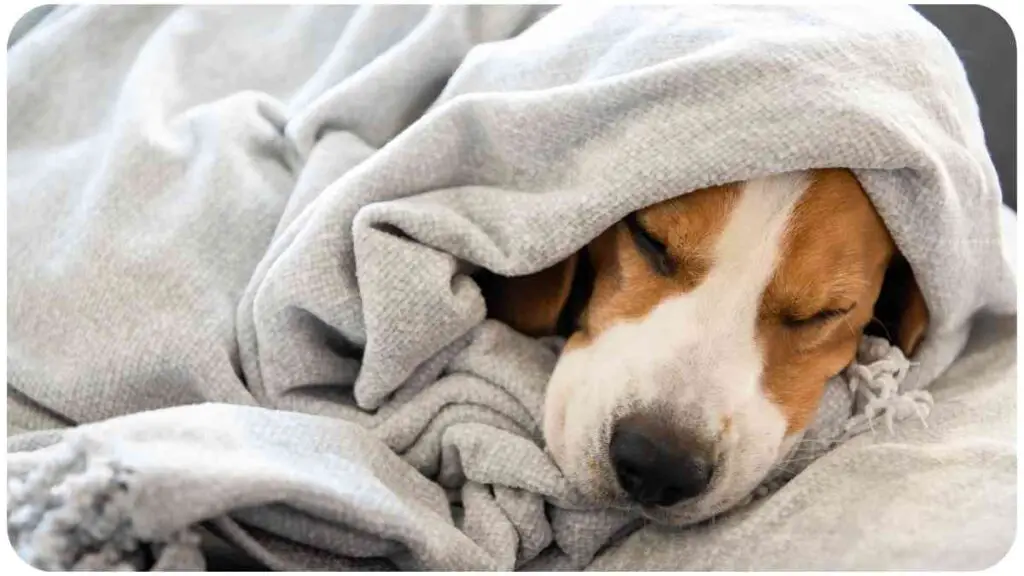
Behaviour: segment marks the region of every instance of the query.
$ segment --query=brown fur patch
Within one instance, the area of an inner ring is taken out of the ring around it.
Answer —
[[[716,240],[723,230],[733,207],[739,197],[739,187],[729,185],[699,190],[655,205],[639,212],[637,220],[646,231],[665,246],[668,255],[675,263],[673,273],[664,276],[655,272],[637,245],[628,227],[622,223],[605,232],[591,244],[590,251],[595,277],[593,293],[582,319],[583,333],[574,345],[580,345],[622,319],[636,319],[647,315],[656,305],[670,296],[692,291],[704,279],[713,263],[713,249]]]
[[[579,256],[575,255],[569,258],[537,273],[525,276],[499,279],[492,276],[487,277],[482,286],[489,315],[502,321],[523,334],[536,337],[553,334],[562,309],[569,296]]]
[[[930,315],[922,293],[915,280],[911,278],[909,283],[904,288],[906,292],[903,311],[900,317],[899,332],[897,339],[898,345],[908,357],[913,354],[923,339],[930,320]]]
[[[781,407],[788,422],[787,434],[806,428],[815,414],[828,378],[842,369],[854,356],[865,325],[871,320],[873,307],[895,248],[885,226],[853,174],[845,170],[824,170],[815,173],[813,182],[795,208],[783,241],[775,273],[763,296],[758,323],[758,339],[764,355],[764,387],[773,400]],[[785,317],[807,318],[824,309],[851,309],[847,315],[801,326],[786,326]]]

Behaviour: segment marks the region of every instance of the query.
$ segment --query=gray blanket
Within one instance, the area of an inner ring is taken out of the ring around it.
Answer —
[[[482,267],[506,276],[530,273],[565,258],[628,212],[707,185],[808,167],[853,167],[917,275],[933,317],[926,341],[899,378],[826,403],[815,431],[832,430],[836,421],[874,427],[860,412],[869,404],[895,416],[940,374],[959,356],[977,313],[1015,315],[1015,282],[998,240],[998,186],[962,67],[943,36],[907,7],[379,7],[278,8],[61,7],[9,49],[8,350],[8,527],[21,557],[43,568],[186,568],[204,565],[199,551],[214,534],[275,569],[356,568],[468,569],[579,568],[636,528],[631,511],[592,510],[578,499],[540,445],[539,422],[546,380],[557,356],[558,341],[534,341],[489,320],[472,272]],[[832,389],[848,391],[854,370],[834,379]]]

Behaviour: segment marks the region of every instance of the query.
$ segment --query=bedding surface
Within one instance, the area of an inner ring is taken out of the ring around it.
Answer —
[[[20,557],[40,568],[198,568],[211,532],[270,568],[545,569],[600,567],[980,567],[997,561],[1013,536],[1016,280],[1000,245],[999,188],[964,71],[944,36],[908,7],[532,7],[516,6],[156,7],[56,7],[8,52],[8,528]],[[781,489],[707,525],[672,533],[639,524],[634,510],[597,510],[579,498],[544,452],[539,431],[545,385],[561,343],[532,339],[488,319],[473,273],[483,268],[502,275],[530,274],[565,258],[632,210],[702,187],[777,172],[827,166],[853,168],[915,271],[933,318],[924,344],[888,388],[856,387],[846,373],[835,377],[813,433],[835,444],[831,431],[863,418],[867,403],[888,414],[915,392],[935,394],[926,423],[910,418],[805,456],[806,468]],[[792,549],[812,536],[834,554]]]

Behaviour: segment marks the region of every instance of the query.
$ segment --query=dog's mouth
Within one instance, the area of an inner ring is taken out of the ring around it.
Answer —
[[[600,484],[595,488],[593,475],[587,482],[579,482],[578,479],[568,478],[583,498],[594,506],[635,513],[650,523],[666,528],[681,528],[711,522],[733,511],[754,498],[757,488],[770,474],[765,474],[747,490],[736,492],[730,491],[731,483],[724,472],[713,477],[706,493],[670,506],[642,505],[631,499],[617,483],[610,469],[602,474]]]
[[[679,503],[668,506],[652,505],[642,505],[631,498],[620,484],[612,466],[608,447],[611,434],[610,431],[600,434],[603,440],[586,458],[589,464],[586,468],[588,479],[584,482],[579,482],[579,478],[568,478],[571,483],[575,483],[583,495],[595,505],[630,512],[637,512],[647,520],[667,526],[679,525],[677,518],[696,518],[686,524],[696,523],[703,517],[702,510],[706,502],[728,483],[728,468],[715,469],[705,493]]]

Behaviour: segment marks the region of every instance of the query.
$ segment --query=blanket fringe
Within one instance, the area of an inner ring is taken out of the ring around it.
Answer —
[[[849,366],[845,372],[850,392],[854,397],[854,414],[845,425],[844,439],[869,431],[875,432],[874,423],[880,417],[890,434],[895,434],[894,423],[916,415],[924,426],[934,404],[931,394],[924,390],[906,390],[905,384],[911,368],[916,364],[905,357],[901,350],[884,339],[875,337],[865,337],[860,344],[857,361]]]
[[[28,564],[43,571],[120,571],[200,569],[204,566],[198,536],[189,528],[177,532],[162,542],[146,542],[139,538],[132,526],[133,503],[130,491],[132,472],[113,460],[95,455],[88,438],[80,437],[72,441],[63,442],[53,447],[53,457],[22,475],[8,473],[8,534],[15,553]]]

